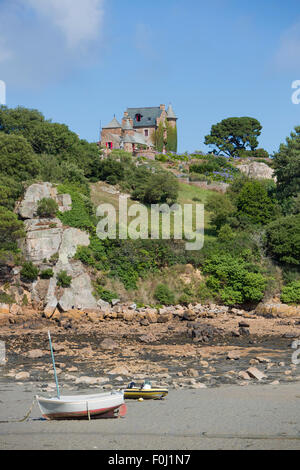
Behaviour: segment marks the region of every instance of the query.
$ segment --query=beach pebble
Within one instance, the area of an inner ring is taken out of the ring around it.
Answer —
[[[15,380],[19,380],[17,381],[29,379],[30,375],[28,372],[21,372],[15,375]]]

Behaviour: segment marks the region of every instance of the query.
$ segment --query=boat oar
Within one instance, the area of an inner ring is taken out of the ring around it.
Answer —
[[[48,331],[49,342],[50,346],[51,353],[53,365],[54,373],[56,384],[57,394],[57,398],[60,399],[60,395],[58,382],[56,370],[54,355],[53,350],[51,338],[50,331]]]

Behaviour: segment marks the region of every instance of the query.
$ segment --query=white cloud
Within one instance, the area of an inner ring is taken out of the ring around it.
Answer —
[[[52,22],[64,35],[67,41],[68,47],[75,47],[83,41],[95,40],[98,36],[100,31],[103,14],[103,0],[22,0],[28,4],[40,15]]]
[[[105,0],[0,0],[0,78],[6,81],[7,85],[29,86],[33,88],[54,82],[66,76],[77,68],[81,68],[98,60],[102,42],[102,34]]]
[[[300,62],[300,22],[296,23],[281,35],[279,48],[275,56],[275,60],[274,61],[276,66],[282,69],[295,69],[299,70]]]

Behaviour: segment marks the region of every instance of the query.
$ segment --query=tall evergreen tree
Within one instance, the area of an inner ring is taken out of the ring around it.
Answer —
[[[274,159],[275,174],[277,178],[277,183],[278,195],[282,200],[297,196],[300,191],[300,126],[296,126],[295,129],[286,140],[286,144],[281,144],[278,153],[275,154]]]

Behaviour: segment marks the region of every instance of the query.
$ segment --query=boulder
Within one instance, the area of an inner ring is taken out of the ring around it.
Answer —
[[[113,369],[108,372],[109,375],[123,375],[127,376],[130,375],[130,371],[128,369],[125,365],[120,365],[122,366],[117,366],[117,367]]]
[[[61,297],[59,298],[58,303],[59,308],[64,312],[69,311],[73,309],[95,312],[98,310],[97,302],[92,293],[93,291],[90,276],[84,271],[82,263],[79,269],[78,262],[76,268],[79,272],[75,273],[73,269],[68,269],[69,265],[61,266],[59,267],[64,267],[68,274],[73,277],[71,285],[69,288],[65,288]]]
[[[230,360],[239,360],[241,356],[239,351],[232,350],[234,351],[229,351],[227,355],[227,359]]]
[[[149,343],[154,342],[156,341],[156,337],[152,334],[150,333],[146,335],[143,335],[139,338],[142,343]]]
[[[19,380],[25,380],[30,378],[30,374],[27,372],[21,372],[15,375],[15,380],[21,381]]]
[[[110,310],[110,304],[107,302],[101,299],[97,301],[97,305],[100,309],[105,311]]]
[[[62,263],[67,263],[69,259],[73,257],[76,253],[78,246],[88,246],[90,243],[89,234],[85,232],[75,228],[68,228],[63,231],[60,248],[59,249],[59,258]]]
[[[194,321],[197,317],[197,313],[192,310],[187,310],[183,315],[183,319],[187,321]]]
[[[61,212],[64,212],[71,209],[72,205],[72,201],[70,195],[66,194],[62,195],[57,195],[57,190],[51,183],[45,182],[43,183],[36,183],[31,185],[26,191],[24,197],[17,210],[21,218],[26,219],[31,219],[35,217],[38,204],[38,202],[44,198],[50,198],[54,199],[57,203]]]
[[[247,371],[240,371],[238,374],[239,377],[244,380],[250,380],[251,377],[250,376]]]
[[[148,322],[152,324],[157,323],[158,318],[158,314],[154,311],[146,311],[145,317]]]
[[[62,238],[63,230],[61,221],[58,219],[33,219],[25,221],[26,238],[20,242],[20,246],[26,258],[36,264],[41,264],[44,259],[50,259],[53,255],[57,253],[60,247]]]
[[[104,350],[112,350],[118,348],[118,345],[113,339],[109,338],[105,338],[100,344],[100,348]]]
[[[158,317],[157,322],[160,323],[166,323],[172,320],[173,316],[172,313],[163,313],[165,314],[160,314]]]
[[[263,180],[261,179],[274,179],[274,170],[271,168],[266,164],[262,162],[257,162],[253,161],[255,162],[246,163],[244,164],[238,165],[238,169],[243,173],[247,175],[250,178]]]
[[[255,313],[262,316],[275,317],[285,318],[286,317],[298,317],[300,314],[300,306],[294,305],[290,305],[279,303],[275,303],[271,302],[269,303],[260,303],[257,307]]]
[[[267,376],[261,371],[254,367],[250,367],[252,368],[247,369],[247,371],[246,371],[250,377],[254,378],[258,380],[261,380]]]
[[[37,349],[29,351],[26,355],[28,358],[33,359],[40,358],[49,353],[44,351],[43,351],[39,349]]]

